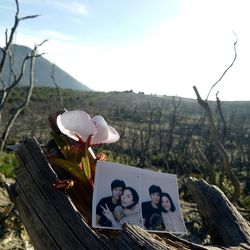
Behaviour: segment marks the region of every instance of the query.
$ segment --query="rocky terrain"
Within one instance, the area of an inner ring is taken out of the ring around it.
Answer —
[[[6,250],[23,249],[32,250],[33,248],[30,242],[29,237],[23,225],[19,220],[18,213],[15,209],[13,203],[10,201],[6,187],[6,184],[13,184],[15,180],[11,179],[7,179],[2,175],[0,173],[0,250]]]

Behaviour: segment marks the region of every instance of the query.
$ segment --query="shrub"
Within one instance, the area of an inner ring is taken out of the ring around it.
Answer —
[[[13,169],[18,163],[15,157],[14,153],[1,153],[0,156],[0,173],[4,174],[6,178],[14,178],[15,176],[13,172]]]
[[[245,209],[249,209],[250,207],[250,195],[249,195],[245,197],[240,199],[241,204],[242,204]]]

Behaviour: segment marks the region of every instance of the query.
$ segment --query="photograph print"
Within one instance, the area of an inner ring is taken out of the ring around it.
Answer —
[[[183,219],[180,207],[177,180],[177,176],[172,174],[160,173],[147,170],[143,170],[143,174],[141,176],[141,194],[143,225],[144,229],[152,231],[165,231],[178,234],[186,234],[186,229],[185,224]]]
[[[180,207],[177,180],[177,176],[172,174],[161,173],[105,161],[97,161],[96,172],[93,196],[92,211],[92,226],[96,227],[114,229],[120,229],[125,222],[132,225],[137,225],[149,231],[168,232],[179,234],[186,234],[186,229]]]
[[[130,167],[120,164],[103,161],[97,161],[93,198],[92,211],[92,226],[105,228],[120,229],[123,224],[126,223],[140,226],[141,227],[143,226],[142,221],[141,204],[139,195],[140,191],[140,172],[136,168]]]

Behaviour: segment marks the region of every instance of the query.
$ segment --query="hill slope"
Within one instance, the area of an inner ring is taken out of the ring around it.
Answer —
[[[50,76],[52,69],[53,64],[43,57],[36,58],[35,76],[36,80],[36,85],[39,87],[55,87],[55,86]],[[59,86],[62,88],[85,91],[91,91],[91,89],[77,80],[75,79],[59,67],[55,65],[55,78]],[[19,45],[13,45],[14,65],[14,71],[17,73],[21,62],[26,55],[31,52],[31,49],[27,47]],[[28,85],[29,73],[29,64],[27,64],[24,76],[20,84],[24,86]],[[10,74],[10,68],[5,66],[3,73],[3,78],[5,82],[7,82]],[[0,50],[0,58],[2,57],[2,53]]]

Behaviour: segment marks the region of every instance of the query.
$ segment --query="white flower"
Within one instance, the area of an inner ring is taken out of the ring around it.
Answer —
[[[106,121],[103,117],[99,115],[95,116],[91,119],[91,117],[84,111],[77,110],[73,111],[69,111],[65,112],[57,117],[57,125],[61,132],[71,138],[77,141],[79,140],[79,136],[85,143],[91,134],[92,138],[91,136],[90,145],[93,145],[116,142],[120,137],[118,132],[112,127],[107,125]]]

